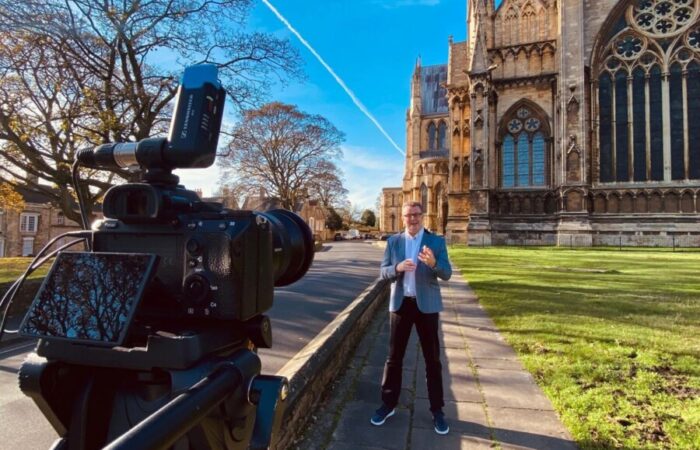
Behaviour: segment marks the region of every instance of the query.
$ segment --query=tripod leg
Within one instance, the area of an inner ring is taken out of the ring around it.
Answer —
[[[91,375],[83,376],[84,384],[74,399],[69,430],[67,436],[68,443],[67,450],[89,450],[98,449],[104,447],[110,420],[110,412],[112,408],[113,395],[107,387],[109,383],[109,377]]]
[[[87,414],[89,398],[91,394],[94,384],[94,377],[89,377],[76,397],[73,404],[69,430],[68,431],[68,446],[69,450],[87,450],[85,440],[87,432]]]

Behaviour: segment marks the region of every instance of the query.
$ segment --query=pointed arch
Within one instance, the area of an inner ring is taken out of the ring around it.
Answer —
[[[525,187],[544,187],[548,185],[550,168],[548,163],[551,152],[551,130],[548,117],[542,108],[528,99],[521,99],[511,106],[502,117],[498,129],[497,145],[499,168],[499,185],[505,189]]]
[[[696,74],[695,66],[697,58],[690,37],[700,25],[700,9],[697,2],[687,2],[683,8],[686,16],[669,19],[660,7],[642,11],[636,2],[620,0],[607,17],[594,41],[590,57],[591,77],[594,81],[591,86],[592,110],[591,120],[595,125],[592,136],[593,147],[600,149],[594,157],[594,181],[609,183],[662,181],[667,182],[700,179],[700,144],[700,132],[687,125],[700,118],[695,106],[700,90],[700,71]],[[656,207],[657,200],[654,194],[650,199],[649,208]],[[678,210],[675,206],[668,210]]]
[[[438,124],[437,131],[437,150],[442,150],[447,149],[447,138],[446,140],[447,132],[447,125],[444,120],[440,120]]]
[[[430,122],[427,127],[428,150],[436,150],[435,145],[436,147],[436,142],[437,130],[434,122]]]

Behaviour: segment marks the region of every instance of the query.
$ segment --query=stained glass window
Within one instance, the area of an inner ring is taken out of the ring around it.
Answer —
[[[600,163],[600,182],[608,182],[613,181],[612,172],[612,81],[608,72],[603,72],[599,80],[599,119]]]
[[[508,115],[505,119],[505,125],[503,143],[501,147],[501,187],[506,188],[542,186],[546,185],[546,145],[545,134],[541,130],[544,124],[528,107],[522,106],[512,115]]]
[[[440,150],[446,149],[446,132],[447,127],[445,123],[446,122],[441,121],[439,124],[438,129],[438,142],[437,149]]]
[[[651,69],[649,82],[650,96],[649,102],[650,108],[650,114],[649,121],[650,125],[651,161],[651,180],[663,180],[664,176],[663,163],[663,124],[662,101],[662,89],[661,70],[657,65]]]
[[[671,143],[671,163],[672,179],[677,180],[685,179],[684,144],[685,139],[684,136],[683,108],[682,69],[680,64],[676,63],[671,67],[670,76],[670,89]]]
[[[511,135],[507,135],[504,140],[502,147],[502,186],[505,188],[514,187],[515,183],[515,173],[514,144],[514,140]]]
[[[518,186],[530,186],[530,164],[529,145],[527,133],[520,133],[517,142],[517,182]]]
[[[628,130],[627,73],[623,71],[618,71],[615,77],[615,127],[616,137],[615,141],[616,147],[616,167],[615,174],[616,180],[624,182],[629,180],[628,173],[628,146],[629,142],[628,139],[629,135]]]
[[[633,151],[634,161],[634,181],[646,181],[647,177],[646,170],[646,109],[645,86],[645,74],[643,69],[639,67],[633,71],[633,118],[634,128],[633,133],[634,147]]]
[[[700,101],[696,100],[700,98],[700,64],[697,62],[693,62],[688,66],[687,89],[687,95],[689,99],[695,99],[696,101],[688,101],[689,143],[689,177],[692,179],[700,179],[700,126],[696,125],[700,123]]]
[[[598,56],[598,118],[596,130],[599,153],[599,182],[677,181],[700,178],[700,128],[694,125],[700,122],[700,64],[697,59],[700,48],[700,12],[697,0],[629,0],[617,19],[614,26],[607,31],[607,42]]]

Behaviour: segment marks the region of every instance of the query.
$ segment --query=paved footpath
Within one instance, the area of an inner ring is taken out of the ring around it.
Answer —
[[[369,419],[380,403],[380,386],[388,345],[388,315],[385,310],[375,318],[344,375],[334,384],[329,400],[314,416],[315,423],[310,426],[304,438],[298,444],[299,449],[365,450],[378,449],[416,450],[431,449],[531,449],[573,450],[577,448],[567,430],[561,423],[548,400],[519,361],[514,351],[504,340],[479,304],[475,295],[463,277],[456,270],[450,282],[441,282],[445,308],[441,316],[441,338],[445,400],[445,411],[451,431],[447,436],[437,435],[433,429],[425,381],[425,367],[415,330],[412,335],[404,362],[403,388],[396,414],[379,428],[370,424]]]

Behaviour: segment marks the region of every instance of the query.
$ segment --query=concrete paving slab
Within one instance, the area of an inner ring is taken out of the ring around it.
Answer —
[[[356,446],[377,447],[385,449],[403,450],[407,447],[408,433],[410,426],[410,410],[403,408],[397,408],[395,415],[391,417],[381,426],[375,426],[370,423],[370,419],[377,406],[366,402],[354,401],[346,404],[339,420],[338,425],[333,433],[332,441]]]
[[[552,411],[529,410],[506,408],[496,408],[490,407],[489,412],[494,428],[495,439],[501,442],[502,448],[514,449],[519,448],[543,450],[573,450],[577,448],[573,443],[567,430],[562,426],[559,417]]]
[[[473,331],[466,334],[466,340],[472,357],[481,358],[517,359],[517,355],[511,346],[506,343],[503,339],[499,337],[497,333],[477,331]]]
[[[373,412],[381,403],[381,383],[383,375],[383,367],[366,366],[358,378],[353,399],[367,402],[374,405]],[[402,391],[399,400],[399,404],[408,407],[413,403],[414,391],[414,382],[415,370],[404,369],[402,377]]]
[[[517,359],[488,358],[473,358],[472,360],[477,370],[484,368],[490,369],[511,370],[525,370],[521,362]]]
[[[471,368],[469,366],[469,360],[465,352],[452,349],[442,349],[446,354],[442,354],[443,368],[443,388],[445,401],[451,400],[458,401],[467,401],[478,402],[483,401],[483,397],[479,390],[476,378],[473,376]],[[421,356],[419,360],[418,368],[416,372],[416,398],[428,398],[425,374],[425,364]]]
[[[446,401],[443,409],[450,428],[450,433],[461,434],[489,439],[491,433],[483,403]],[[429,410],[429,401],[425,399],[416,399],[413,417],[413,427],[428,429],[434,433],[432,419],[432,415]]]
[[[467,345],[465,340],[461,336],[449,335],[444,337],[440,337],[440,343],[441,347],[446,348],[459,349],[463,351],[466,349]]]
[[[534,409],[541,410],[552,411],[553,408],[550,402],[538,387],[529,373],[522,371],[502,370],[481,368],[478,372],[479,381],[486,401],[490,408],[499,408],[503,407],[512,408]]]
[[[389,349],[389,335],[388,334],[379,334],[374,343],[374,348],[369,352],[367,360],[368,365],[384,367]],[[403,364],[403,368],[415,368],[416,360],[416,346],[418,345],[417,334],[414,332],[408,342]]]
[[[444,449],[455,450],[492,450],[494,446],[493,442],[488,439],[476,437],[469,435],[450,432],[448,435],[439,435],[431,429],[413,428],[411,436],[411,449],[420,450]]]

